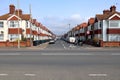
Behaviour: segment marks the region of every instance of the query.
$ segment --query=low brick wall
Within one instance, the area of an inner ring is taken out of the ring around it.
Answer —
[[[4,41],[0,42],[0,47],[17,47],[18,46],[18,42],[8,42],[10,41],[2,42]],[[31,45],[29,40],[27,41],[21,41],[20,44],[21,47],[30,47]]]
[[[101,47],[120,47],[120,42],[105,42],[101,41]]]
[[[6,42],[0,42],[0,47],[6,47]]]

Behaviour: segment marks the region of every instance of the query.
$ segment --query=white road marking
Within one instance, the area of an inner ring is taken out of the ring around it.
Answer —
[[[88,76],[93,77],[106,77],[108,75],[106,74],[88,74]]]
[[[41,53],[41,55],[95,55],[92,53]]]
[[[64,48],[65,50],[66,48],[64,44],[62,44]]]
[[[50,55],[59,55],[57,56],[62,55],[72,55],[72,56],[76,55],[81,56],[79,55],[84,56],[96,56],[94,55],[98,56],[103,55],[112,56],[116,56],[116,55],[120,56],[120,53],[116,53],[108,54],[110,53],[106,54],[104,54],[100,53],[102,54],[92,53],[41,53],[41,55],[47,55],[45,56]]]
[[[1,76],[8,76],[8,74],[3,74],[5,73],[1,74],[0,75]]]
[[[77,47],[73,44],[71,44],[70,43],[69,48],[75,48]]]
[[[120,53],[113,53],[110,55],[118,55],[119,57]]]
[[[15,56],[16,55],[21,55],[21,53],[0,53],[1,57],[3,54],[3,56],[6,55],[10,56],[9,55]]]
[[[24,74],[25,76],[29,76],[33,77],[37,75],[35,74]]]

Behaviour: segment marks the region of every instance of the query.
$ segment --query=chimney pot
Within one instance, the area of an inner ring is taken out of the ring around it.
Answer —
[[[19,16],[23,15],[22,14],[22,10],[21,9],[17,9],[15,13],[16,13],[17,16],[19,11]]]
[[[113,12],[117,11],[116,10],[116,5],[115,7],[114,5],[110,7],[110,11]]]
[[[12,3],[9,7],[9,12],[10,14],[14,14],[15,10],[15,7]]]

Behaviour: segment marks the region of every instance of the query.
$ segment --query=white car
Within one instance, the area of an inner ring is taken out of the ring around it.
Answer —
[[[54,44],[55,42],[55,40],[53,39],[49,41],[49,44]]]

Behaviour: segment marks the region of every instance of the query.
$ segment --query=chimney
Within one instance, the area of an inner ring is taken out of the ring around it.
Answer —
[[[36,19],[33,19],[33,23],[35,24],[36,23]]]
[[[9,7],[9,14],[14,14],[15,10],[15,7],[12,3]]]
[[[22,14],[22,10],[21,9],[17,9],[15,13],[16,13],[17,16],[19,11],[19,16],[23,15]]]
[[[117,11],[116,10],[116,5],[115,7],[114,5],[110,7],[110,11],[113,12]]]
[[[108,15],[110,12],[110,10],[104,10],[103,13],[104,14]]]

